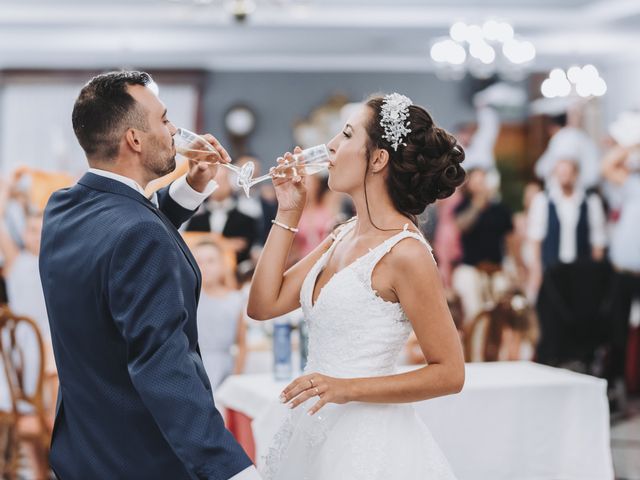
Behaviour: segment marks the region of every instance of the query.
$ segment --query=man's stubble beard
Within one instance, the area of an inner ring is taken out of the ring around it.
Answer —
[[[152,151],[145,158],[145,167],[158,178],[162,177],[174,171],[176,167],[175,153],[173,153],[173,145],[169,151],[165,151],[160,142],[154,138]]]

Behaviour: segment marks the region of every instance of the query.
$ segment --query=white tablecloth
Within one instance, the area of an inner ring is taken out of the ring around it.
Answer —
[[[465,387],[460,394],[416,403],[415,408],[428,426],[451,464],[459,480],[610,480],[614,478],[610,446],[609,417],[605,380],[527,362],[467,363]],[[216,393],[216,400],[224,406],[243,413],[251,418],[259,466],[272,437],[289,409],[278,402],[278,397],[286,382],[275,382],[269,374],[230,376]]]

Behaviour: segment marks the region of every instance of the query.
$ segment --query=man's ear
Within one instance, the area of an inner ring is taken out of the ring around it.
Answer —
[[[133,151],[137,153],[141,153],[142,147],[142,139],[139,131],[130,127],[125,134],[125,140],[129,148]]]
[[[389,154],[386,149],[378,148],[373,153],[371,157],[370,166],[370,172],[374,173],[379,173],[384,170],[388,163],[389,159]]]

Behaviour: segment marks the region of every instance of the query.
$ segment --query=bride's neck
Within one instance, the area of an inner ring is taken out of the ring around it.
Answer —
[[[395,229],[402,229],[405,223],[410,221],[407,217],[398,212],[386,191],[375,190],[368,187],[366,199],[364,189],[356,195],[352,196],[357,217],[357,222],[354,233],[358,236],[377,235],[383,233],[380,229],[384,230]]]

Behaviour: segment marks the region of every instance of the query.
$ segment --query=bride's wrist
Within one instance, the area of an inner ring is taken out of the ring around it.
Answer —
[[[346,403],[351,402],[357,401],[359,397],[359,392],[358,388],[359,380],[359,379],[355,378],[351,379],[344,379],[345,385],[345,389]]]
[[[295,228],[298,224],[300,220],[302,213],[301,211],[291,210],[283,210],[279,209],[276,215],[275,220],[279,222]]]

